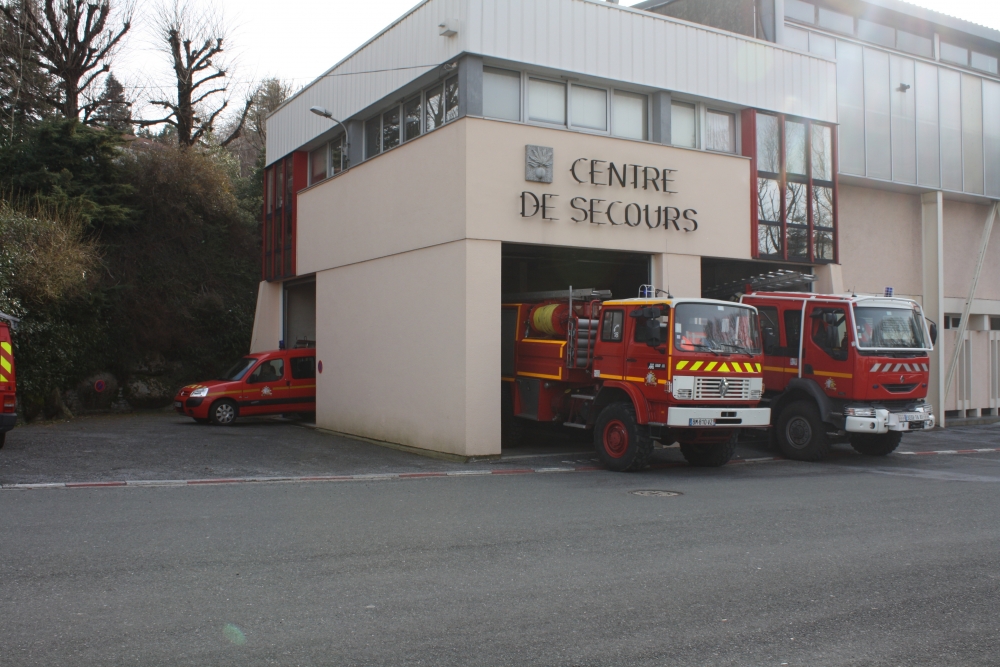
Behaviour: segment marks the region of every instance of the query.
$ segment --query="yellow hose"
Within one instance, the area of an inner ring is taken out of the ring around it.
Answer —
[[[554,325],[554,319],[555,311],[559,308],[561,304],[550,304],[536,309],[532,316],[532,325],[534,329],[541,333],[552,336],[558,335]]]

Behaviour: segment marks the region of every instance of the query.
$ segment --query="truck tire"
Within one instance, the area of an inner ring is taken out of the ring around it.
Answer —
[[[213,425],[222,426],[231,426],[236,420],[239,413],[238,406],[232,400],[224,399],[213,404],[210,410],[210,420]]]
[[[780,413],[777,424],[777,441],[780,452],[786,458],[802,461],[819,461],[828,455],[830,447],[826,426],[821,419],[818,409],[812,400],[800,400],[790,404]]]
[[[687,443],[680,441],[680,451],[689,465],[697,467],[721,467],[730,461],[734,455],[739,435],[739,430],[735,430],[727,442],[706,444],[698,443]]]
[[[860,454],[868,456],[885,456],[891,453],[897,448],[901,441],[902,432],[889,432],[884,434],[876,434],[854,433],[850,434],[850,441],[853,448]]]
[[[513,449],[519,447],[523,444],[525,432],[525,426],[522,420],[514,415],[513,394],[509,388],[505,388],[502,399],[501,444],[502,449]]]
[[[621,472],[630,472],[644,469],[648,464],[654,448],[653,441],[647,436],[640,433],[637,423],[634,407],[630,403],[621,402],[610,404],[603,409],[596,420],[594,438],[597,455],[602,464],[610,470]]]

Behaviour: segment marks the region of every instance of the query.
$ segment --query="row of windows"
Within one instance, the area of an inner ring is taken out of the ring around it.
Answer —
[[[369,159],[418,137],[458,118],[459,114],[459,89],[457,77],[452,77],[367,121],[365,125],[365,159]]]
[[[317,183],[329,177],[336,175],[349,168],[349,157],[344,134],[341,134],[329,143],[310,153],[310,185]]]
[[[805,261],[835,261],[834,154],[833,135],[831,126],[758,113],[756,117],[756,127],[758,255]]]
[[[828,30],[854,36],[861,40],[928,58],[934,58],[933,39],[860,18],[834,11],[799,0],[785,0],[785,17],[792,20],[818,26]],[[957,45],[940,42],[939,60],[970,68],[977,69],[994,74],[998,74],[998,58]],[[825,38],[829,45],[830,52],[826,54],[825,49],[812,49],[810,42],[817,38],[794,28],[786,28],[786,45],[805,51],[809,51],[833,58],[831,39]]]

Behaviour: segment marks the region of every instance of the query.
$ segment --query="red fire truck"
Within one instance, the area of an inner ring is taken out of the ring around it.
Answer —
[[[703,299],[678,299],[644,288],[645,297],[610,301],[610,293],[587,290],[524,294],[506,300],[502,313],[504,404],[504,441],[508,446],[519,439],[525,420],[561,424],[571,428],[593,430],[596,453],[605,466],[616,471],[635,471],[647,466],[656,440],[670,444],[678,441],[686,461],[695,466],[721,466],[731,459],[741,427],[767,427],[771,411],[758,407],[763,391],[763,364],[756,309],[746,305]]]
[[[7,432],[11,431],[16,425],[17,418],[16,411],[16,381],[11,332],[11,328],[18,324],[19,320],[6,314],[0,313],[0,396],[2,396],[2,413],[0,413],[0,449],[4,445]]]
[[[881,457],[897,449],[903,433],[934,428],[935,421],[931,405],[924,401],[928,390],[930,364],[929,353],[937,337],[936,326],[925,319],[919,303],[903,298],[868,296],[844,296],[791,292],[755,293],[743,296],[740,302],[757,307],[763,331],[765,394],[764,404],[770,406],[776,444],[785,457],[812,462],[826,457],[832,440],[847,436],[856,452]]]

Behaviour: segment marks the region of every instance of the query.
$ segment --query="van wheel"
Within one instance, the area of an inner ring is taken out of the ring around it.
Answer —
[[[702,444],[698,443],[687,443],[679,441],[681,452],[685,459],[691,466],[700,467],[721,467],[731,460],[735,452],[740,431],[736,429],[727,442]]]
[[[902,432],[889,432],[884,434],[876,434],[854,433],[850,434],[850,441],[852,446],[858,453],[868,456],[886,456],[895,450],[901,442]]]
[[[238,416],[238,406],[230,400],[221,400],[213,405],[210,412],[210,420],[212,424],[220,426],[230,426],[234,423]]]
[[[816,405],[811,400],[801,400],[790,404],[780,414],[777,424],[777,442],[781,454],[787,458],[802,461],[818,461],[828,456],[830,445],[825,425],[822,421]]]
[[[622,472],[639,471],[647,466],[654,448],[653,441],[648,437],[639,433],[634,407],[629,403],[620,402],[610,404],[602,410],[595,423],[595,446],[598,457],[603,465],[610,470]]]

